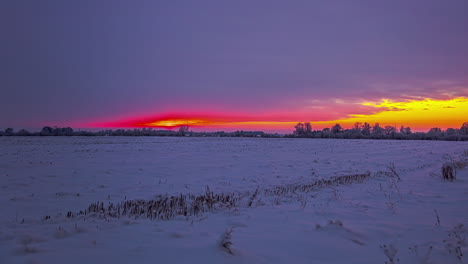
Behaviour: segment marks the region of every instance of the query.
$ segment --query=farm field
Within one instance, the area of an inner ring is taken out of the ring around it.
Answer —
[[[152,137],[0,137],[0,263],[391,263],[466,263],[468,259],[468,167],[468,142],[372,140],[228,138]],[[442,167],[446,163],[455,167],[456,178],[453,182],[442,180]],[[159,212],[155,202],[179,201]],[[123,214],[125,201],[130,209]]]

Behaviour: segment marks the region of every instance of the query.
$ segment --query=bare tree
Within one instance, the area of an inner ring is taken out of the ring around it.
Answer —
[[[371,131],[371,127],[369,123],[368,125],[367,121],[366,124],[365,122],[361,130],[361,131],[363,135],[369,136]]]
[[[361,131],[363,128],[363,126],[361,122],[356,122],[353,127],[353,129],[357,131]]]
[[[311,136],[312,134],[312,127],[310,123],[308,122],[307,122],[303,125],[305,125],[305,132],[307,136]]]
[[[183,125],[179,127],[179,132],[181,135],[185,135],[188,131],[189,133],[189,126],[187,125]]]
[[[392,126],[385,126],[384,130],[384,134],[388,136],[394,136],[396,132],[396,128]]]
[[[23,129],[21,129],[18,133],[17,131],[17,135],[20,136],[29,136],[30,134],[27,130]]]
[[[372,135],[379,137],[381,137],[384,131],[384,130],[380,125],[379,123],[375,123],[373,127],[372,128]]]
[[[13,128],[8,128],[6,129],[5,130],[5,135],[9,136],[13,135],[14,132]]]
[[[441,128],[435,127],[436,128],[431,128],[428,132],[428,133],[437,134],[442,132]]]
[[[305,135],[306,131],[306,128],[304,124],[302,123],[297,123],[295,127],[293,128],[295,128],[294,135],[297,136],[301,136]]]
[[[402,125],[400,128],[400,133],[403,135],[408,135],[412,133],[411,130],[411,128],[410,127],[406,127]]]
[[[40,134],[43,136],[49,136],[53,134],[53,129],[51,127],[47,126],[46,126],[44,127],[43,127]]]
[[[340,124],[336,124],[331,128],[331,132],[334,134],[337,134],[343,131],[343,129]]]
[[[453,128],[447,128],[446,130],[446,134],[449,135],[453,135],[457,134],[457,130]]]
[[[460,134],[464,135],[468,135],[468,122],[464,122],[460,129]]]

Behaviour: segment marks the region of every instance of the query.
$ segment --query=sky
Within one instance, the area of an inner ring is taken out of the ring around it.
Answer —
[[[468,120],[468,0],[322,1],[303,0],[288,1],[270,0],[130,1],[6,0],[0,2],[0,127],[39,128],[46,125],[86,128],[149,127],[174,128],[186,123],[194,130],[256,130],[290,132],[296,122],[311,122],[314,129],[339,123],[349,128],[356,121],[411,127],[423,131],[433,127],[459,127]]]

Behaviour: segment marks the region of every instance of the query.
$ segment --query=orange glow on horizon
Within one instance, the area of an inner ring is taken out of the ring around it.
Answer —
[[[257,130],[262,129],[266,129],[273,130],[271,129],[285,130],[283,129],[289,130],[300,121],[295,122],[265,121],[226,121],[203,119],[195,119],[183,118],[185,119],[180,119],[160,120],[152,122],[135,124],[139,127],[147,127],[172,128],[176,128],[185,125],[192,127],[201,128],[212,128],[241,130],[244,129],[255,129]]]
[[[468,97],[459,97],[447,100],[432,99],[428,98],[420,100],[409,100],[400,102],[384,99],[377,101],[354,103],[352,104],[361,107],[366,107],[370,109],[369,114],[358,114],[352,113],[353,107],[345,111],[350,112],[341,114],[345,118],[330,120],[326,120],[310,121],[314,129],[321,129],[326,127],[330,127],[337,123],[341,124],[344,128],[350,128],[357,122],[373,124],[379,122],[382,126],[389,125],[398,127],[402,125],[411,127],[415,131],[426,131],[433,127],[438,127],[445,129],[450,127],[455,128],[459,128],[463,123],[468,121]],[[110,123],[102,123],[98,125],[101,127],[153,127],[171,129],[186,125],[199,131],[206,130],[256,130],[290,132],[294,129],[296,123],[309,121],[302,118],[294,118],[294,114],[290,114],[291,118],[278,117],[268,116],[259,117],[199,114],[172,114],[153,118],[131,119],[126,121]],[[329,107],[332,109],[333,105]]]
[[[468,121],[468,98],[463,97],[446,100],[439,100],[427,98],[422,100],[410,100],[403,102],[397,102],[385,99],[379,102],[366,102],[361,104],[364,105],[382,109],[382,111],[369,115],[351,115],[347,118],[332,121],[314,122],[314,124],[321,125],[333,125],[338,122],[343,126],[350,127],[356,122],[366,122],[371,124],[378,123],[382,125],[409,126],[417,131],[426,131],[434,127],[438,127],[445,129],[450,127],[455,128],[461,127],[462,123]]]
[[[146,123],[136,124],[136,126],[149,127],[179,127],[183,125],[196,126],[208,124],[211,122],[207,120],[195,119],[170,119],[168,120],[160,120],[152,122]]]

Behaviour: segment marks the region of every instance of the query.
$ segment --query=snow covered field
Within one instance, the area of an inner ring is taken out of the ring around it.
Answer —
[[[0,137],[0,263],[468,263],[468,240],[468,168],[458,170],[455,182],[442,181],[441,166],[448,162],[463,164],[468,160],[468,142],[424,141],[400,141],[233,138],[162,138],[98,137],[84,138]],[[113,217],[96,214],[66,216],[68,211],[75,213],[98,201],[106,204],[141,199],[161,199],[159,195],[204,194],[207,185],[216,194],[233,194],[240,198],[235,207],[215,207],[212,211],[188,216],[180,215],[168,220],[158,220],[132,216]],[[355,182],[273,194],[271,190],[310,185],[324,179],[353,175],[370,175],[362,182]]]

